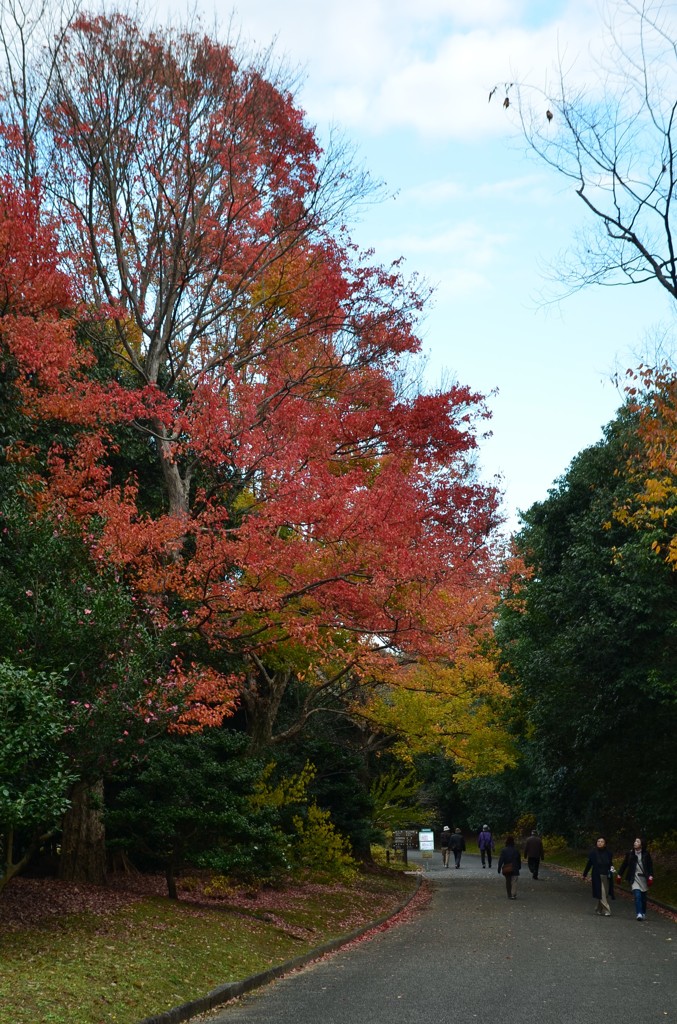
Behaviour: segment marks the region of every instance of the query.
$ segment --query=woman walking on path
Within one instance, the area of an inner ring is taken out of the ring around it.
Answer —
[[[632,849],[625,856],[617,875],[619,883],[627,868],[627,880],[630,884],[635,903],[636,920],[646,920],[647,891],[653,880],[653,868],[652,857],[646,847],[646,842],[639,838],[635,838]]]
[[[498,874],[504,874],[507,894],[509,899],[517,899],[517,881],[521,868],[521,858],[513,836],[509,834],[506,838],[506,844],[500,852],[498,862]]]
[[[609,898],[615,898],[613,892],[613,876],[615,872],[612,853],[606,846],[606,840],[601,836],[596,842],[596,846],[590,850],[588,858],[583,874],[583,878],[587,878],[588,873],[591,872],[592,888],[592,896],[598,901],[594,913],[604,916],[611,916]]]

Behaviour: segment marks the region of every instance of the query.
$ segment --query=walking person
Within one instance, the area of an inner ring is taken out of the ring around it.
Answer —
[[[440,840],[440,844],[442,855],[443,867],[448,869],[451,850],[451,840],[452,834],[449,826],[445,824]]]
[[[595,846],[590,850],[583,874],[584,879],[591,871],[592,895],[598,901],[594,913],[602,916],[611,916],[609,899],[614,898],[613,887],[613,876],[615,872],[612,852],[607,848],[605,838],[599,836]]]
[[[517,899],[517,882],[521,867],[521,859],[519,851],[515,844],[514,835],[507,835],[505,845],[500,852],[498,862],[498,873],[504,875],[506,887],[507,895],[509,899]]]
[[[544,850],[542,841],[536,830],[532,830],[530,837],[526,840],[524,850],[524,856],[527,861],[529,869],[534,880],[538,880],[540,863],[544,858]]]
[[[488,861],[488,866],[491,870],[492,862],[492,852],[495,848],[493,837],[488,825],[484,824],[478,836],[478,846],[481,858],[482,868],[486,868],[485,859]]]
[[[450,840],[452,849],[454,854],[455,864],[456,869],[460,868],[462,852],[466,850],[466,844],[460,828],[456,828]]]
[[[640,921],[646,920],[647,894],[648,888],[653,882],[653,868],[652,857],[646,846],[645,841],[640,838],[635,838],[633,847],[625,856],[617,875],[620,884],[623,874],[627,871],[627,880],[630,884],[635,903],[636,919]]]

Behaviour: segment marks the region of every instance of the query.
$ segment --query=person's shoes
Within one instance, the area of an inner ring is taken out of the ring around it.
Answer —
[[[603,914],[603,916],[611,916],[611,912],[609,911],[605,911]]]
[[[516,895],[512,895],[510,898],[513,900],[516,900],[517,899]]]
[[[457,864],[455,867],[457,868],[455,869],[459,869],[460,867],[461,866]]]
[[[643,916],[641,913],[636,915],[636,920],[640,921],[643,920]]]
[[[485,869],[486,867],[486,865],[484,864],[482,864],[482,868]]]

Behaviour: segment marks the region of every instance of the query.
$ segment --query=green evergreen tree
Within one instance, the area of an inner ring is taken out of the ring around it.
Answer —
[[[677,771],[673,758],[677,710],[677,579],[651,548],[651,537],[619,523],[614,511],[630,491],[626,473],[627,457],[635,445],[634,417],[622,410],[600,443],[580,453],[545,501],[533,505],[524,516],[524,526],[515,541],[531,573],[517,599],[504,602],[497,629],[505,676],[515,689],[515,720],[522,734],[525,768],[530,788],[524,799],[544,830],[581,837],[592,829],[616,830],[645,828],[659,832],[675,820]]]

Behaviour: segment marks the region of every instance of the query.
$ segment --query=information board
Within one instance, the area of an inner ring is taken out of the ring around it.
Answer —
[[[421,851],[428,852],[434,851],[434,832],[430,829],[426,829],[419,831],[419,848]]]

